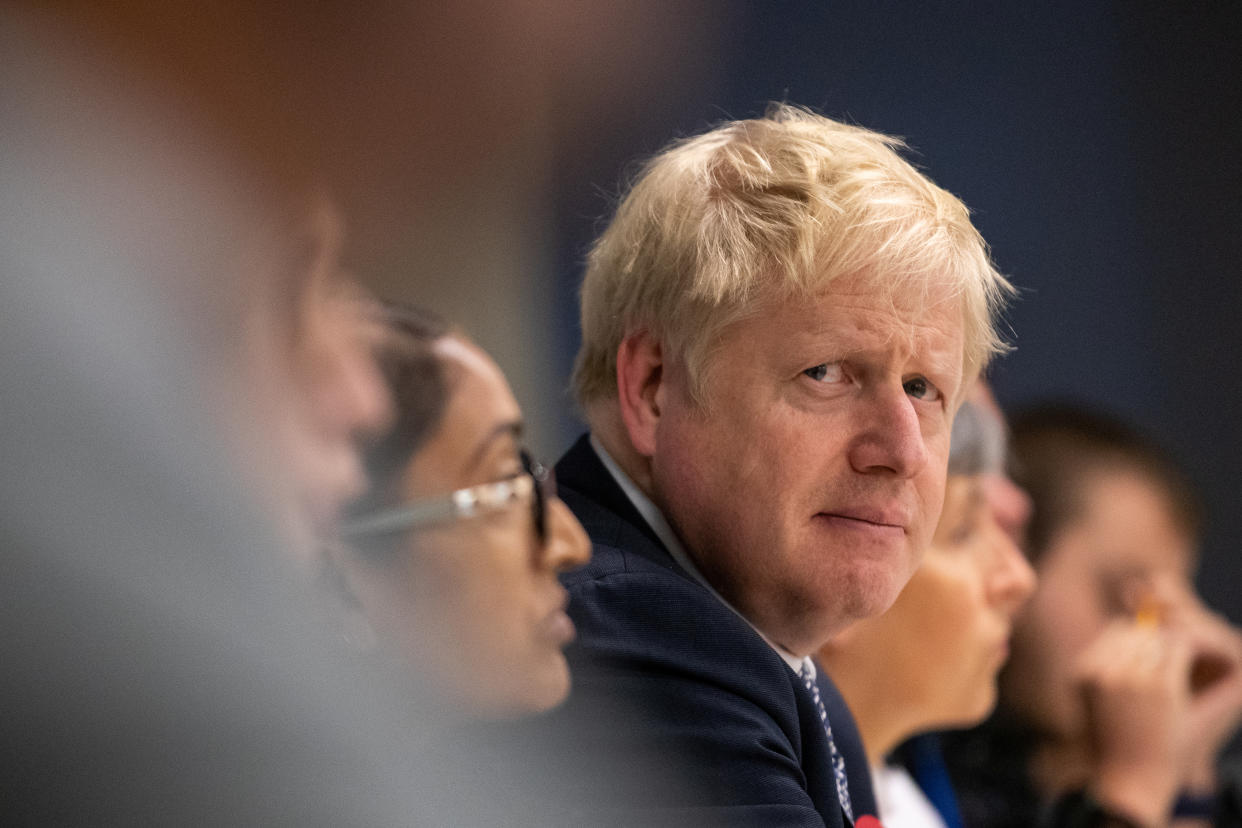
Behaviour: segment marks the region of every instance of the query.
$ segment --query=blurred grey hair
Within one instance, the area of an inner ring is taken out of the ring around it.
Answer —
[[[1003,473],[1007,446],[1007,437],[1004,423],[991,411],[976,405],[969,401],[964,401],[957,413],[952,429],[948,471],[949,475],[975,475],[985,473]]]

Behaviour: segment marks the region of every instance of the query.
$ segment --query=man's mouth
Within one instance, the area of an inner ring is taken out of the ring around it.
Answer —
[[[905,532],[908,521],[898,510],[861,507],[838,509],[819,513],[815,516],[848,525],[857,524],[858,528],[873,528],[881,530],[889,530]]]

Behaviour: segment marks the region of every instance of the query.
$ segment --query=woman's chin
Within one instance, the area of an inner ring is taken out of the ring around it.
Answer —
[[[547,712],[563,703],[569,695],[571,683],[568,665],[559,650],[537,669],[527,667],[522,684],[502,688],[497,684],[489,685],[494,689],[504,691],[487,697],[476,697],[473,713],[481,718],[510,719]]]

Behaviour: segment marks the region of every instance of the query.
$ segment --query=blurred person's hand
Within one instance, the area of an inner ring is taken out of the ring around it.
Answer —
[[[1188,725],[1191,708],[1190,686],[1186,679],[1194,657],[1189,638],[1175,631],[1126,619],[1114,620],[1084,652],[1076,665],[1077,682],[1085,698],[1094,760],[1091,794],[1108,808],[1147,826],[1166,825],[1190,752]]]
[[[1185,638],[1193,654],[1188,676],[1190,703],[1186,724],[1189,753],[1183,779],[1185,789],[1197,793],[1210,793],[1216,788],[1216,758],[1242,721],[1242,633],[1191,595],[1191,600],[1171,614],[1170,627]]]
[[[1167,633],[1184,639],[1190,649],[1191,659],[1186,678],[1190,694],[1190,704],[1186,721],[1188,755],[1179,777],[1185,792],[1210,793],[1216,788],[1216,758],[1242,721],[1242,632],[1203,604],[1188,578],[1169,576],[1142,581],[1131,591],[1131,609],[1137,617],[1147,615],[1149,621],[1158,621]]]

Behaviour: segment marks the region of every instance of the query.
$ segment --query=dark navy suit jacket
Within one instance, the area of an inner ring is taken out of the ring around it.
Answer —
[[[569,612],[578,628],[578,639],[567,651],[575,684],[568,703],[551,718],[570,739],[560,745],[561,756],[574,756],[579,780],[593,775],[596,782],[579,785],[582,824],[848,826],[838,802],[826,734],[800,678],[751,626],[676,563],[601,462],[584,435],[556,467],[559,494],[580,520],[594,543],[591,564],[562,577],[570,593]],[[868,769],[856,727],[837,690],[820,670],[820,686],[838,747],[846,760],[855,815],[876,813]]]

